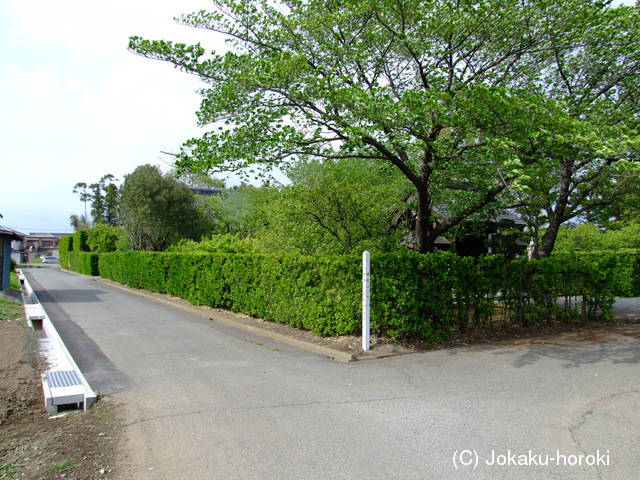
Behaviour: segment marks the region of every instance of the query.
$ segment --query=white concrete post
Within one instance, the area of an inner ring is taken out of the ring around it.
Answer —
[[[368,351],[370,348],[370,253],[366,250],[363,254],[363,266],[362,270],[363,274],[363,289],[362,320],[362,347],[364,351]]]

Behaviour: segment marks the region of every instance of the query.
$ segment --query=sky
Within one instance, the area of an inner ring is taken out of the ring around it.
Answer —
[[[24,233],[43,232],[72,232],[69,215],[84,215],[84,205],[72,189],[77,182],[96,183],[104,174],[112,174],[122,182],[125,175],[134,171],[137,166],[149,163],[169,171],[172,158],[160,152],[176,152],[185,140],[203,133],[197,125],[196,116],[200,98],[196,90],[204,85],[196,77],[177,70],[170,64],[137,56],[127,50],[129,36],[194,43],[200,41],[207,50],[224,50],[224,39],[211,32],[179,25],[172,19],[182,14],[211,8],[210,0],[114,0],[105,3],[70,0],[54,2],[50,0],[10,1],[0,0],[0,215],[0,224]]]

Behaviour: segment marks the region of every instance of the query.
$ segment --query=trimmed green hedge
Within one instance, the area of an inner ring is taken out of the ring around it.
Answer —
[[[196,305],[206,305],[242,313],[311,330],[319,335],[337,335],[351,333],[357,330],[359,324],[360,296],[360,274],[357,257],[308,257],[286,256],[161,253],[145,252],[114,252],[100,255],[99,269],[102,276],[135,288],[142,288],[183,298]]]
[[[613,284],[612,288],[615,296],[626,297],[640,297],[640,250],[627,249],[629,250],[622,250],[602,252],[594,252],[582,253],[576,254],[581,257],[588,258],[592,262],[596,262],[615,263],[615,267],[612,273],[613,277]]]
[[[87,243],[88,235],[88,230],[79,230],[72,235],[73,239],[73,243],[72,244],[73,248],[73,252],[89,252],[90,249]]]
[[[61,238],[59,242],[59,253],[60,265],[65,268],[70,268],[69,255],[73,248],[73,235],[68,235]]]
[[[423,255],[407,252],[390,254],[374,254],[371,258],[371,315],[373,332],[398,338],[411,338],[439,341],[458,331],[500,322],[506,325],[534,325],[541,322],[610,319],[614,297],[622,287],[631,292],[637,286],[638,254],[577,255],[565,254],[531,262],[525,259],[508,262],[499,254],[475,259],[444,253]],[[361,321],[361,258],[349,256],[306,257],[281,255],[241,255],[129,252],[100,254],[99,275],[130,286],[181,297],[195,304],[222,308],[307,329],[321,335],[358,334]],[[624,280],[629,271],[634,274],[633,280]]]
[[[97,260],[80,260],[72,258],[74,253],[89,252],[90,250],[87,244],[88,232],[85,230],[81,230],[69,235],[63,236],[59,242],[59,251],[60,265],[65,268],[68,268],[83,273],[91,271],[96,273],[86,273],[92,275],[98,275],[97,267],[93,271],[89,264],[92,262],[97,265]],[[78,270],[79,267],[82,271]]]
[[[99,276],[100,274],[98,266],[99,262],[99,254],[86,252],[71,252],[69,255],[69,268],[72,270],[82,274],[93,276]]]

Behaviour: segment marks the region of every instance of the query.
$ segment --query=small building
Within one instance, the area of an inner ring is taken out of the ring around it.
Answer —
[[[458,238],[438,237],[435,242],[436,249],[451,251],[461,256],[467,256],[478,257],[482,255],[494,253],[501,253],[509,258],[513,258],[524,253],[527,245],[520,239],[526,223],[515,213],[509,209],[495,210],[488,209],[484,212],[477,212],[469,217],[458,226]],[[395,217],[396,224],[406,229],[407,235],[401,240],[401,244],[411,250],[415,249],[415,233],[417,213],[408,207]],[[431,211],[435,219],[446,219],[450,216],[448,203],[443,202]],[[406,198],[405,202],[409,203],[415,200],[416,195],[413,194]]]
[[[10,287],[10,273],[11,269],[10,265],[11,255],[11,245],[12,241],[24,241],[26,235],[6,227],[0,225],[0,291],[4,291]]]
[[[26,238],[25,251],[30,252],[31,259],[43,256],[59,256],[59,241],[62,236],[69,235],[62,233],[30,233]]]

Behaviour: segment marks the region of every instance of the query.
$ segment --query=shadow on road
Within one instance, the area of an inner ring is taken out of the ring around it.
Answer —
[[[602,362],[609,362],[613,364],[629,364],[640,363],[640,325],[628,325],[587,331],[552,335],[529,339],[520,339],[488,345],[465,348],[473,350],[493,350],[495,355],[501,355],[515,357],[512,361],[513,366],[520,369],[544,359],[552,359],[559,360],[566,369],[576,368],[586,364],[594,364]],[[460,353],[452,350],[451,355]]]
[[[130,385],[129,379],[120,371],[102,351],[98,345],[72,320],[60,303],[79,302],[79,300],[70,297],[81,293],[82,298],[81,302],[103,302],[97,295],[109,293],[100,289],[52,290],[45,290],[41,284],[31,276],[29,281],[46,312],[83,374],[93,389],[102,394],[110,394],[126,390]]]
[[[99,295],[104,295],[109,293],[103,290],[93,289],[77,289],[73,290],[63,289],[54,289],[50,290],[36,290],[36,294],[41,303],[43,304],[55,302],[54,298],[61,303],[89,303],[102,302],[103,300],[99,298]]]

